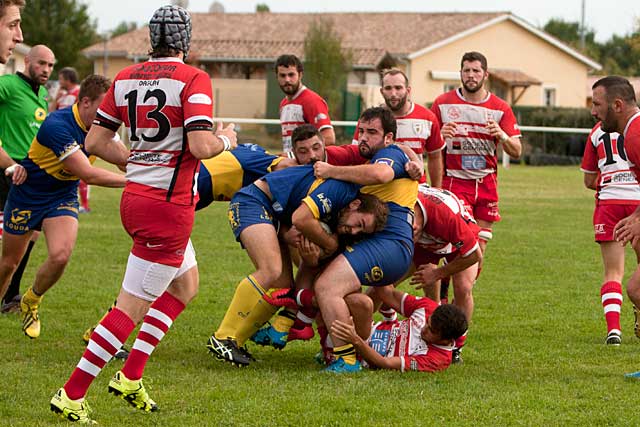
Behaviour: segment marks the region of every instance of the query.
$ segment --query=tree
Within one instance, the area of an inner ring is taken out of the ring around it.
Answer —
[[[265,3],[258,3],[256,6],[256,12],[260,13],[261,12],[270,12],[270,10],[269,6]]]
[[[112,38],[126,33],[134,30],[137,29],[138,25],[136,22],[132,21],[131,22],[121,21],[111,32],[111,36]]]
[[[556,18],[552,18],[547,22],[543,28],[543,30],[569,45],[575,49],[581,51],[586,55],[595,59],[599,60],[602,47],[599,43],[595,41],[595,31],[589,27],[585,28],[585,46],[584,51],[581,46],[581,37],[580,24],[577,22],[570,22]]]
[[[334,32],[333,21],[320,19],[312,23],[305,37],[304,44],[304,80],[321,96],[326,100],[332,113],[332,117],[342,117],[343,96],[346,86],[348,74],[351,69],[351,52],[343,50],[341,38]]]
[[[74,66],[82,76],[91,73],[94,65],[82,55],[81,50],[99,41],[96,21],[91,19],[88,12],[88,6],[75,0],[28,0],[22,15],[22,26],[25,43],[31,45],[44,44],[53,50],[57,60],[57,69],[67,66]]]

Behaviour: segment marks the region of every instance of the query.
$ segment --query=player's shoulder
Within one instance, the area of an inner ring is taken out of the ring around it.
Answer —
[[[435,98],[434,103],[435,104],[451,103],[453,101],[459,101],[462,99],[458,97],[457,93],[457,89],[453,89],[440,95]]]
[[[413,103],[413,112],[408,116],[411,118],[417,118],[432,121],[436,120],[436,116],[431,110],[420,104]]]
[[[504,100],[493,93],[490,93],[487,103],[488,104],[493,108],[497,108],[503,110],[511,110],[511,108],[509,104]]]

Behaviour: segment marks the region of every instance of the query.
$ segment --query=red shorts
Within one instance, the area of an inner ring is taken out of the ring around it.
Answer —
[[[495,174],[490,174],[481,179],[463,179],[446,176],[443,179],[442,188],[450,191],[456,195],[464,204],[469,213],[473,215],[476,220],[482,220],[490,222],[497,222],[501,220],[499,213],[498,202],[497,182]]]
[[[606,242],[615,240],[613,232],[616,224],[621,220],[632,214],[637,209],[638,205],[636,204],[596,204],[596,207],[594,211],[593,220],[595,239],[596,242]]]
[[[120,208],[121,220],[124,227],[133,240],[133,247],[131,251],[134,255],[147,261],[158,263],[179,268],[182,264],[186,247],[193,227],[195,208],[191,206],[179,205],[134,194],[123,192]]]
[[[416,245],[414,250],[413,263],[416,268],[424,264],[431,264],[438,265],[440,260],[444,258],[449,262],[453,261],[459,254],[458,251],[452,253],[446,254],[437,254],[426,249],[422,247]]]

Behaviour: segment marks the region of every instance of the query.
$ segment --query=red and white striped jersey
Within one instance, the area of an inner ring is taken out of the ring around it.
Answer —
[[[446,190],[434,188],[424,185],[419,185],[418,200],[423,216],[423,230],[415,245],[421,247],[434,254],[445,255],[458,251],[462,257],[468,256],[479,248],[478,237],[479,228],[472,216],[464,207],[463,203],[452,193]]]
[[[640,204],[640,188],[627,160],[625,149],[624,138],[617,133],[607,133],[602,130],[599,121],[594,127],[588,137],[581,166],[581,170],[586,173],[598,174],[596,197],[601,204]]]
[[[411,370],[433,372],[446,369],[451,363],[452,352],[453,346],[444,346],[426,343],[421,336],[421,332],[427,323],[428,319],[438,306],[436,302],[430,299],[417,297],[406,293],[402,300],[401,313],[408,319],[382,322],[375,324],[368,342],[371,347],[384,357],[401,357],[401,371]]]
[[[119,72],[98,111],[96,123],[104,125],[113,124],[116,128],[123,122],[128,131],[131,149],[126,169],[127,182],[124,191],[181,205],[191,205],[195,204],[197,175],[201,163],[190,153],[185,127],[192,122],[206,122],[212,124],[213,101],[211,80],[205,72],[185,64],[179,58],[159,58],[130,66]]]
[[[283,150],[286,154],[292,151],[291,135],[294,129],[299,126],[306,123],[312,124],[319,130],[332,127],[328,111],[328,104],[316,93],[302,85],[297,93],[290,100],[287,96],[280,102],[280,117],[282,132]]]
[[[422,157],[426,153],[431,153],[439,151],[445,148],[445,144],[440,133],[440,126],[436,117],[430,110],[418,104],[412,103],[411,109],[407,115],[400,117],[396,117],[397,129],[395,142],[399,145],[404,145],[412,149],[414,152]],[[352,141],[353,146],[359,144],[359,121],[354,133]],[[424,174],[418,182],[422,183],[426,182],[426,177]]]
[[[631,117],[627,123],[623,132],[624,138],[624,147],[629,165],[636,178],[640,180],[640,111]]]
[[[458,88],[438,96],[431,107],[438,120],[441,128],[445,123],[454,122],[458,125],[456,135],[446,141],[445,175],[463,179],[479,179],[496,172],[498,161],[496,153],[497,141],[491,136],[486,127],[487,120],[494,119],[509,137],[521,137],[520,132],[514,115],[509,105],[503,100],[491,93],[482,101],[478,103],[472,103],[466,100]]]

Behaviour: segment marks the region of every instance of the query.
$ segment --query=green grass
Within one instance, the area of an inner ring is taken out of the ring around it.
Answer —
[[[110,362],[87,394],[101,426],[261,426],[284,425],[322,426],[439,425],[473,426],[482,425],[640,425],[636,396],[640,384],[623,379],[623,373],[640,369],[640,341],[634,337],[630,303],[626,300],[623,310],[623,346],[611,349],[604,346],[605,325],[598,293],[602,278],[599,250],[593,239],[592,226],[593,194],[582,188],[582,177],[577,168],[534,168],[518,166],[500,172],[502,222],[496,226],[483,273],[475,288],[476,310],[462,364],[439,374],[380,372],[371,371],[349,376],[324,375],[312,360],[319,343],[292,343],[283,351],[250,347],[259,362],[243,370],[212,360],[204,348],[206,340],[220,321],[238,279],[252,270],[250,261],[235,242],[226,221],[225,203],[217,204],[198,214],[193,239],[199,262],[202,286],[198,297],[182,315],[152,357],[145,374],[146,384],[162,410],[154,414],[139,413],[107,393],[107,382],[122,362]],[[75,253],[61,281],[46,295],[42,309],[43,334],[33,342],[22,335],[18,316],[0,316],[1,363],[0,426],[66,425],[49,413],[49,398],[66,380],[83,352],[82,332],[102,315],[119,289],[131,241],[120,226],[118,210],[119,190],[92,188],[92,213],[80,217],[80,231]],[[36,247],[22,287],[31,283],[35,269],[45,256],[43,240]],[[634,258],[627,254],[627,278],[635,266]]]

